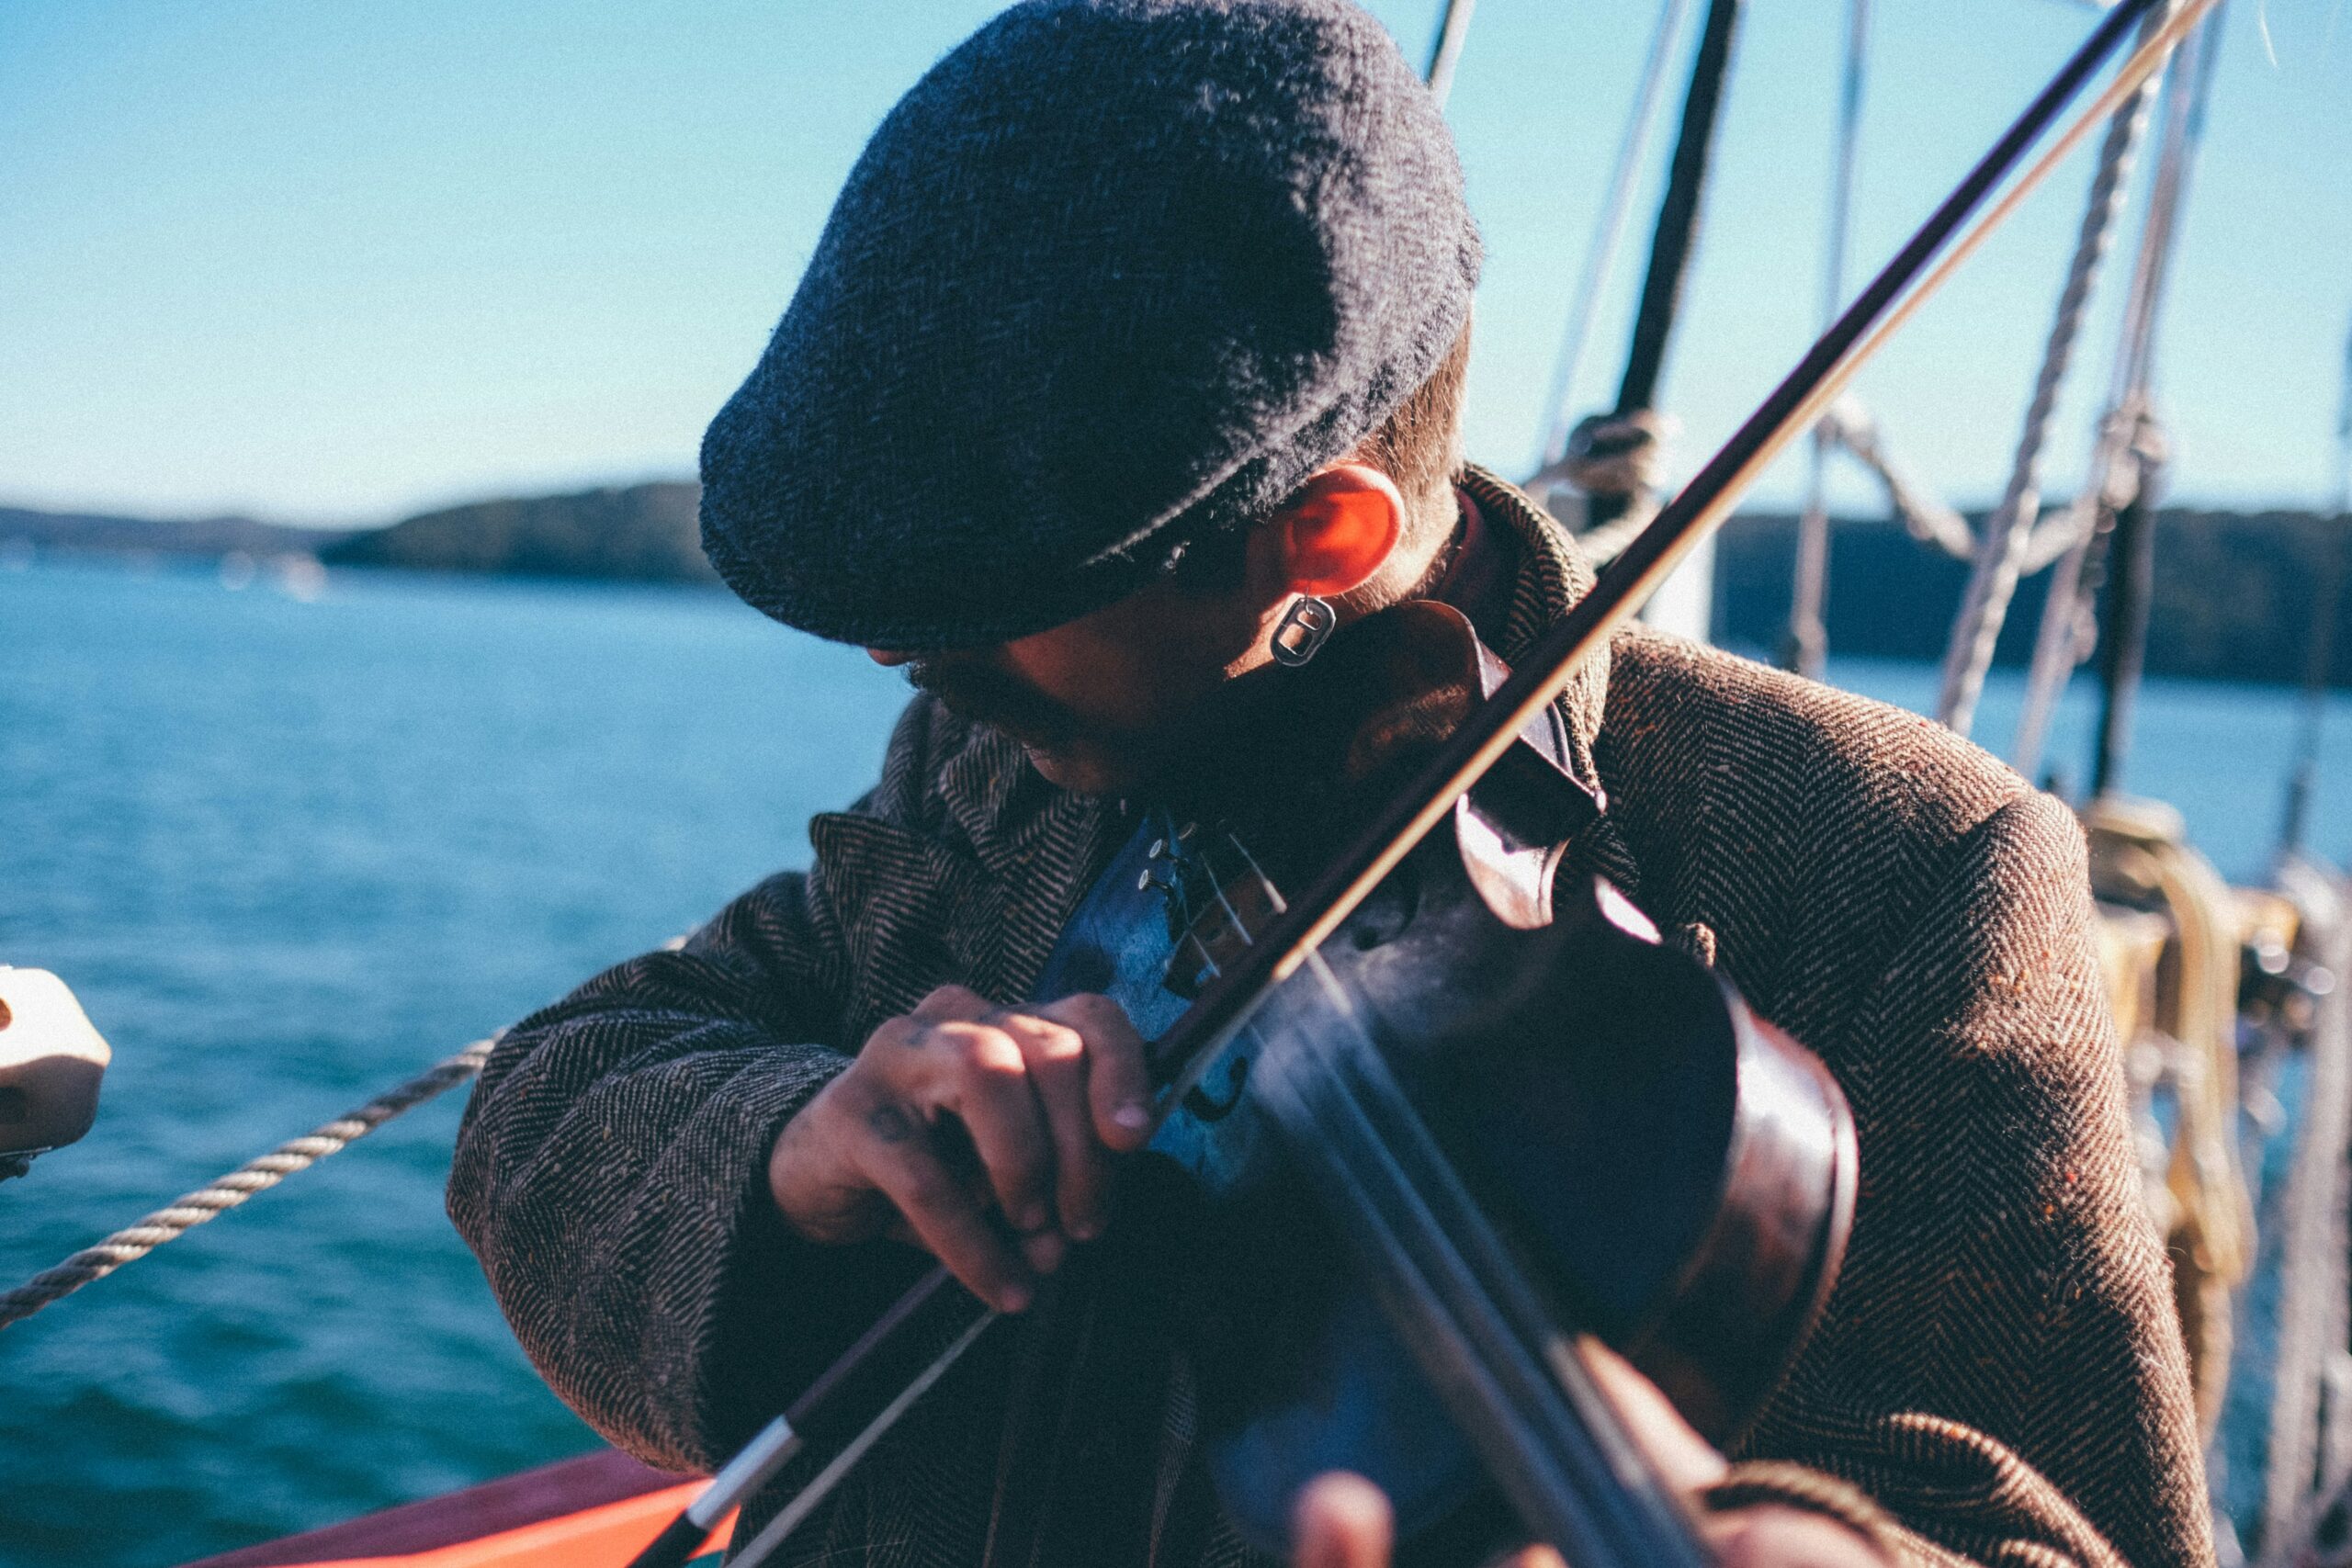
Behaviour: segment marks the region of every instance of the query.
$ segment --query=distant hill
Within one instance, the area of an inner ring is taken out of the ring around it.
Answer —
[[[288,528],[238,516],[181,522],[0,508],[0,553],[21,547],[210,556],[314,552],[329,565],[386,567],[421,570],[712,584],[718,581],[699,548],[696,484],[671,480],[548,496],[493,500],[433,511],[381,528],[354,532]],[[2306,512],[2246,513],[2174,508],[2158,517],[2156,598],[2148,667],[2158,674],[2272,682],[2300,680],[2313,598],[2335,524]],[[1892,521],[1843,519],[1834,524],[1827,630],[1833,653],[1932,661],[1941,655],[1968,568],[1915,542]],[[1788,608],[1795,521],[1786,514],[1747,513],[1728,524],[1719,543],[1714,621],[1718,641],[1768,658],[1781,638]],[[2039,620],[2045,579],[2021,583],[1996,654],[2003,663],[2024,663]],[[2352,605],[2339,606],[2334,680],[2352,687]]]
[[[2315,599],[2338,523],[2309,513],[2277,511],[2251,513],[2172,508],[2158,513],[2155,543],[2156,574],[2147,664],[2151,673],[2267,682],[2301,681]],[[1831,578],[1826,617],[1830,650],[1841,654],[1932,660],[1940,659],[1970,570],[1967,565],[1917,543],[1894,521],[1838,520],[1832,527]],[[1791,599],[1795,520],[1790,515],[1752,513],[1734,518],[1719,538],[1714,622],[1716,639],[1745,651],[1770,654],[1782,636]],[[1996,662],[2020,666],[2029,661],[2047,586],[2047,573],[2020,583],[1996,649]],[[2332,681],[2352,687],[2352,603],[2338,602]]]
[[[168,520],[75,513],[59,513],[0,506],[0,546],[15,540],[41,551],[178,555],[215,558],[239,552],[257,557],[315,553],[323,544],[345,537],[346,532],[285,526],[235,515],[197,520]]]
[[[712,583],[718,581],[700,548],[697,521],[698,484],[673,480],[542,497],[488,501],[440,510],[344,539],[319,551],[328,565],[367,565],[457,572]]]

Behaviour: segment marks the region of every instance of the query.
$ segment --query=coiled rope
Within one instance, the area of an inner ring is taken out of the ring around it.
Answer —
[[[494,1035],[473,1043],[391,1090],[247,1163],[89,1247],[0,1296],[0,1328],[20,1320],[106,1275],[343,1148],[393,1118],[479,1075],[498,1037]]]

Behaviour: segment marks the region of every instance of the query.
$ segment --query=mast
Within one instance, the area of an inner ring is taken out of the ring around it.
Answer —
[[[2154,510],[2152,500],[2159,470],[2156,463],[2143,465],[2134,494],[2117,513],[2110,549],[2117,567],[2110,597],[2109,633],[2101,651],[2103,699],[2093,766],[2091,795],[2095,798],[2120,792],[2122,771],[2129,750],[2133,709],[2143,670],[2154,578]]]
[[[1687,94],[1668,188],[1661,204],[1645,278],[1614,412],[1620,418],[1653,409],[1696,237],[1723,100],[1742,8],[1741,0],[1710,0]],[[1628,498],[1595,497],[1594,523],[1609,521],[1624,511]]]
[[[1827,463],[1835,434],[1826,419],[1812,431],[1806,498],[1798,526],[1791,614],[1782,650],[1782,664],[1809,678],[1820,680],[1826,664],[1826,633],[1824,619],[1828,567],[1829,534],[1825,491]],[[1841,308],[1850,237],[1850,208],[1856,168],[1869,32],[1870,0],[1849,0],[1846,53],[1840,96],[1839,121],[1824,258],[1821,320],[1825,331]]]
[[[1611,479],[1587,487],[1586,529],[1620,522],[1634,526],[1650,503],[1646,470],[1655,461],[1657,430],[1653,415],[1682,291],[1690,270],[1742,9],[1742,0],[1709,0],[1686,94],[1667,187],[1653,231],[1652,247],[1615,406],[1610,416],[1584,422],[1572,440],[1570,461],[1595,465]],[[1654,623],[1702,640],[1710,634],[1713,604],[1712,536],[1694,552],[1676,580],[1654,596],[1644,615]]]
[[[2316,777],[2332,670],[2335,637],[2348,568],[2352,563],[2352,328],[2347,328],[2345,369],[2336,433],[2336,469],[2333,515],[2324,546],[2324,565],[2313,608],[2293,767],[2290,773],[2280,847],[2281,858],[2298,853],[2302,850]]]
[[[1692,0],[1663,0],[1636,92],[1621,139],[1600,222],[1585,262],[1544,406],[1532,488],[1548,489],[1548,472],[1566,457],[1571,431],[1570,400],[1608,278],[1611,276],[1634,193],[1634,186],[1656,121],[1672,42],[1679,34]]]

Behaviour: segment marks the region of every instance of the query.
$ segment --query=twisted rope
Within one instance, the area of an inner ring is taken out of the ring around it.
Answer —
[[[2127,204],[2129,179],[2156,93],[2157,77],[2146,78],[2111,120],[2078,232],[2075,250],[2059,301],[2002,502],[1979,537],[1972,574],[1946,650],[1936,717],[1963,737],[1969,734],[1982,689],[2040,512],[2040,473],[2045,438],[2102,264]],[[2142,40],[2152,39],[2178,8],[2177,0],[2149,12]]]
[[[1875,420],[1858,400],[1848,395],[1833,405],[1817,427],[1879,479],[1894,515],[1917,542],[1939,548],[1957,560],[1973,561],[1977,540],[1966,518],[1915,483],[1890,450]]]
[[[2153,412],[2151,392],[2156,333],[2191,168],[2199,154],[2220,48],[2223,7],[2217,7],[2185,46],[2165,117],[2157,164],[2112,367],[2106,405],[2083,486],[2065,513],[2038,528],[2020,570],[2030,575],[2054,561],[2012,750],[2012,764],[2029,778],[2040,773],[2048,723],[2062,692],[2097,641],[2095,601],[2109,533],[2118,514],[2149,486],[2164,459],[2164,437]],[[2045,533],[2052,548],[2041,549]]]
[[[91,1246],[0,1296],[0,1328],[20,1320],[153,1249],[339,1150],[393,1118],[479,1075],[497,1036],[474,1043],[395,1089],[298,1138],[289,1141]]]

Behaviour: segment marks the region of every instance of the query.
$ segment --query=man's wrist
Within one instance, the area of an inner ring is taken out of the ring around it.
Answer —
[[[820,1244],[837,1244],[863,1238],[845,1231],[841,1214],[830,1213],[817,1197],[833,1185],[814,1167],[823,1162],[823,1128],[841,1074],[835,1072],[780,1122],[764,1161],[766,1190],[772,1205],[786,1226],[802,1239]]]

